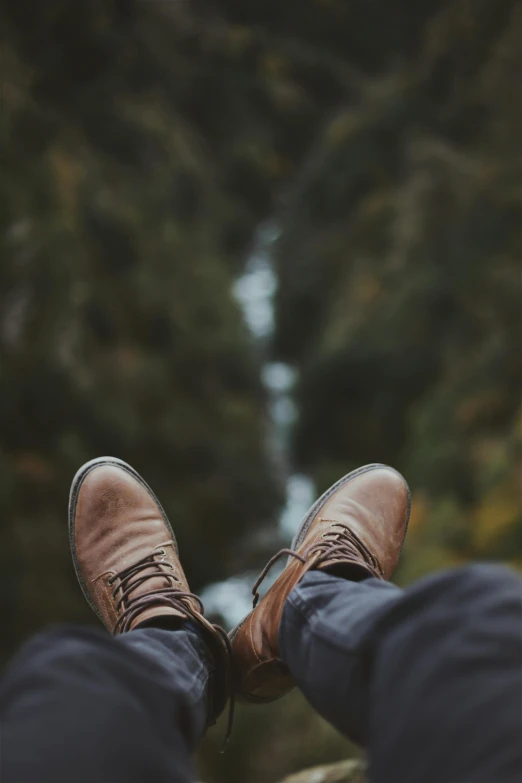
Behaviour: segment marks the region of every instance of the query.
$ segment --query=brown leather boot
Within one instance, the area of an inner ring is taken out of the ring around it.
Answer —
[[[189,620],[198,625],[216,661],[216,685],[210,709],[209,723],[213,723],[222,711],[232,690],[230,645],[225,630],[211,624],[204,618],[202,601],[190,591],[179,559],[175,537],[165,513],[151,489],[134,469],[120,460],[110,457],[101,457],[85,464],[76,474],[71,488],[69,507],[69,528],[72,556],[79,583],[87,600],[106,628],[115,635],[133,630],[144,623],[164,625],[177,620]]]
[[[269,561],[253,589],[254,609],[230,635],[234,664],[236,693],[244,701],[258,703],[269,702],[282,696],[293,688],[294,684],[290,673],[280,659],[278,639],[279,628],[285,601],[291,591],[309,570],[334,568],[348,578],[359,578],[364,574],[387,580],[396,567],[407,528],[410,509],[410,494],[405,479],[392,468],[382,465],[367,465],[345,476],[319,498],[304,519],[292,543],[292,549],[282,550]],[[271,566],[283,554],[289,555],[286,567],[258,605],[257,589]]]

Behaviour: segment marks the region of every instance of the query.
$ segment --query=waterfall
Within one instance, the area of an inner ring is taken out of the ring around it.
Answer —
[[[277,277],[273,262],[273,246],[279,234],[277,223],[267,222],[260,226],[243,273],[234,283],[233,294],[242,309],[245,321],[264,360],[262,366],[262,381],[267,391],[270,423],[269,427],[267,449],[277,468],[285,477],[286,502],[279,519],[280,536],[288,546],[303,517],[315,499],[315,486],[307,475],[291,473],[289,446],[292,429],[297,417],[297,411],[293,398],[293,392],[298,375],[290,365],[280,362],[271,362],[266,359],[274,330],[274,299],[277,289]],[[201,594],[208,615],[217,614],[222,616],[227,626],[234,627],[252,608],[251,586],[256,574],[243,574],[208,586]],[[274,569],[271,579],[265,581],[265,590],[279,573]]]

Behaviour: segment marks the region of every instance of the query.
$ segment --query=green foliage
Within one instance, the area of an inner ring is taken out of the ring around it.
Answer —
[[[4,5],[2,142],[5,164],[0,188],[1,294],[0,414],[2,478],[1,608],[10,619],[3,641],[5,651],[48,621],[88,617],[69,565],[66,530],[67,488],[78,465],[95,454],[112,453],[129,461],[145,474],[161,498],[174,525],[191,583],[194,589],[239,569],[239,557],[253,531],[271,526],[282,494],[265,451],[265,399],[259,379],[258,362],[231,291],[235,265],[221,243],[225,213],[232,213],[233,196],[216,186],[199,128],[183,115],[176,94],[184,91],[184,58],[172,57],[173,19],[167,36],[161,11],[146,4],[124,13],[125,4],[80,2],[74,5],[53,3],[29,9],[18,3]]]
[[[299,397],[301,416],[293,444],[298,467],[313,473],[322,489],[351,467],[363,462],[384,461],[403,469],[414,490],[414,516],[401,575],[403,580],[467,558],[506,558],[520,564],[519,438],[516,434],[522,380],[520,259],[522,255],[521,131],[517,73],[520,60],[521,14],[518,4],[471,4],[464,1],[443,6],[426,27],[417,54],[380,76],[367,80],[356,102],[327,119],[298,176],[286,204],[277,254],[279,275],[277,352],[301,370]]]

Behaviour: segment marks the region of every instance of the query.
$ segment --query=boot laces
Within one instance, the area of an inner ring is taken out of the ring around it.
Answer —
[[[352,563],[356,565],[362,565],[376,578],[384,578],[381,567],[377,559],[357,536],[351,530],[341,523],[332,522],[330,528],[315,542],[305,549],[301,553],[293,549],[282,549],[270,559],[258,578],[252,589],[254,609],[259,601],[259,587],[274,564],[284,555],[299,560],[303,565],[313,558],[315,568],[328,561],[333,560],[342,563]]]

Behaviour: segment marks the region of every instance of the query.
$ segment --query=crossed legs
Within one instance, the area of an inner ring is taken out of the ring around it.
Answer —
[[[287,599],[280,631],[281,655],[312,706],[342,733],[366,746],[372,783],[516,783],[522,770],[522,581],[512,572],[499,566],[479,565],[433,575],[404,591],[376,579],[353,582],[320,572],[309,572]],[[212,655],[195,628],[181,627],[177,630],[145,628],[114,638],[101,631],[60,627],[35,637],[16,657],[0,688],[1,731],[0,779],[5,783],[66,782],[171,781],[191,783],[194,779],[189,756],[204,732],[208,714],[208,682],[215,672]]]

